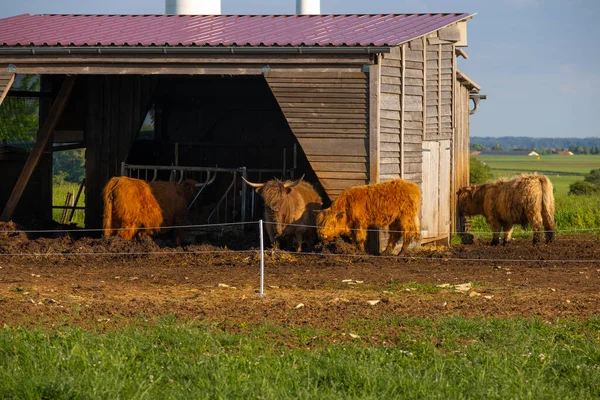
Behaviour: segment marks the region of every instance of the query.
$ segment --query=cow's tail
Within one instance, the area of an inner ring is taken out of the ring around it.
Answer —
[[[106,237],[113,235],[112,227],[113,209],[114,196],[113,194],[116,187],[118,183],[118,179],[112,178],[105,187],[103,194],[104,205],[103,228],[103,235]]]
[[[555,206],[553,191],[553,186],[549,179],[545,176],[541,176],[540,180],[542,188],[542,219],[545,232],[546,242],[551,242],[554,238],[555,221],[554,223]]]

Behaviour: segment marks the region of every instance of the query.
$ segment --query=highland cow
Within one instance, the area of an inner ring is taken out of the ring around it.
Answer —
[[[541,239],[541,231],[545,232],[546,243],[552,241],[554,236],[554,214],[555,210],[552,184],[548,178],[542,175],[533,174],[515,177],[509,180],[503,179],[478,185],[472,185],[458,190],[458,210],[466,216],[483,215],[493,231],[492,245],[499,244],[500,232],[504,230],[503,244],[510,242],[514,224],[521,224],[525,230],[530,225],[533,230],[533,244],[538,243]]]
[[[322,205],[322,199],[310,183],[304,181],[303,177],[295,181],[282,181],[278,179],[271,180],[264,183],[252,183],[243,178],[248,185],[255,188],[256,192],[261,196],[264,202],[264,218],[266,222],[266,230],[272,245],[277,249],[281,239],[288,237],[293,239],[295,250],[301,252],[303,242],[311,245],[316,241],[315,220],[315,211],[320,210]]]
[[[104,188],[104,210],[103,229],[105,237],[116,235],[128,240],[154,235],[165,230],[160,227],[180,226],[189,222],[190,216],[188,205],[193,197],[196,185],[195,181],[187,180],[181,184],[165,181],[148,182],[137,179],[125,177],[112,177]],[[173,239],[180,244],[181,228],[173,228]]]
[[[331,207],[320,212],[317,217],[318,235],[323,241],[331,241],[336,236],[340,235],[349,236],[358,249],[364,251],[368,228],[390,229],[387,247],[381,255],[391,255],[394,248],[399,241],[403,238],[403,244],[399,254],[405,251],[413,239],[417,241],[420,239],[420,226],[419,213],[421,201],[421,192],[416,184],[399,179],[383,183],[354,187],[345,190],[336,198]]]

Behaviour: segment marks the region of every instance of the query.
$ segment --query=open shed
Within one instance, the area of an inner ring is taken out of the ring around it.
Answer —
[[[32,175],[59,143],[86,149],[85,196],[86,228],[100,228],[103,208],[100,192],[110,177],[132,172],[125,168],[145,165],[162,166],[171,174],[209,169],[238,170],[253,180],[304,176],[318,187],[327,204],[348,187],[399,178],[418,183],[423,193],[422,226],[424,241],[447,240],[458,224],[454,203],[455,190],[468,182],[470,100],[481,88],[458,70],[455,62],[467,46],[466,24],[472,14],[441,14],[333,15],[223,15],[199,16],[135,15],[21,15],[0,20],[0,98],[24,95],[9,90],[16,74],[40,74],[42,81],[40,96],[46,99],[38,139],[16,182],[2,182],[2,190],[12,194],[0,207],[3,221],[11,218],[20,205],[19,200]],[[153,131],[140,134],[141,124],[151,116]],[[45,211],[51,208],[46,198],[36,206]]]

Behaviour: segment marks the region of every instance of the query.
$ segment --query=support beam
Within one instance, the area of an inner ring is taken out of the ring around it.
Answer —
[[[375,184],[380,182],[380,111],[381,63],[382,57],[378,54],[375,59],[376,63],[369,66],[369,184]],[[368,242],[369,252],[375,254],[379,254],[381,250],[381,230],[368,230]]]
[[[55,128],[69,99],[76,80],[76,76],[66,76],[61,88],[53,104],[48,117],[41,128],[34,146],[11,194],[0,217],[0,221],[8,221],[11,219],[25,188],[35,169],[39,161],[51,135]]]
[[[0,77],[0,105],[1,105],[6,96],[10,89],[14,81],[15,75],[16,74],[11,74],[7,76],[5,74],[1,74]]]

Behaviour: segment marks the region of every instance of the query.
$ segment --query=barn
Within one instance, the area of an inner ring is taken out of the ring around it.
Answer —
[[[39,103],[39,131],[27,158],[12,158],[10,165],[0,158],[0,168],[12,171],[0,180],[0,219],[51,218],[52,152],[85,148],[85,227],[100,228],[103,210],[101,189],[112,176],[127,175],[149,179],[179,179],[191,176],[205,184],[205,195],[214,192],[207,222],[257,220],[255,199],[240,179],[298,178],[302,175],[317,186],[327,204],[348,187],[402,178],[419,184],[423,194],[422,223],[424,241],[447,241],[458,225],[454,193],[469,180],[469,117],[478,104],[480,87],[456,67],[458,57],[467,58],[467,22],[475,15],[466,13],[429,14],[313,15],[22,15],[0,19],[0,99],[33,99]],[[13,87],[23,76],[40,76],[40,90],[28,91]]]

